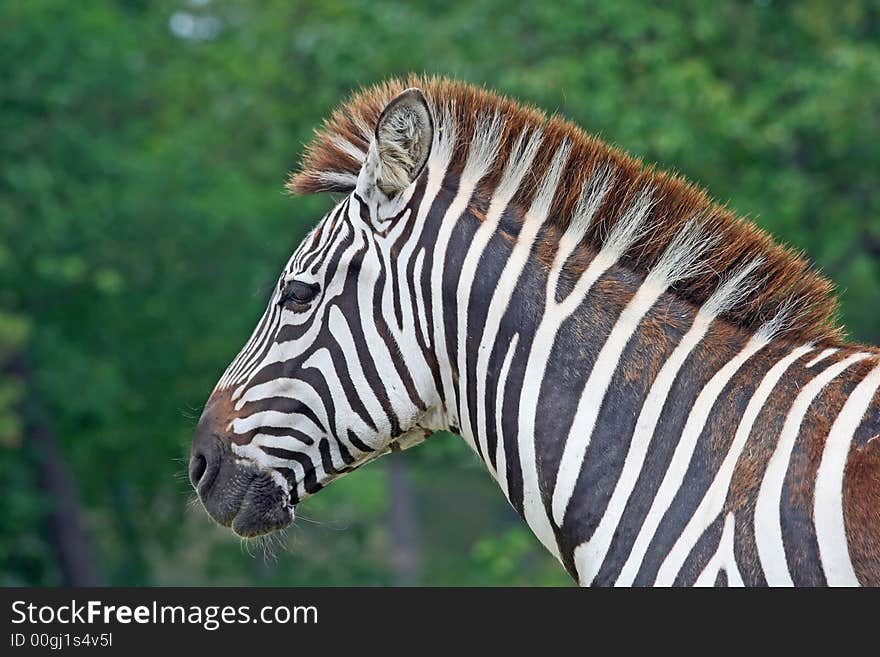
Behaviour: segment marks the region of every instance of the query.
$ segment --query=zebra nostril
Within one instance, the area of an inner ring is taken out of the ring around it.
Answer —
[[[194,488],[198,488],[198,485],[207,470],[207,458],[201,453],[193,455],[190,461],[189,472],[191,482]]]

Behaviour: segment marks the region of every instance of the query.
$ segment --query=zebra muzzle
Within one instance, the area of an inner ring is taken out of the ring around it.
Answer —
[[[269,533],[287,526],[292,522],[294,514],[288,493],[268,472],[237,456],[231,450],[231,443],[212,430],[210,418],[202,418],[193,440],[189,468],[190,480],[209,516],[219,524],[231,528],[238,536],[251,537]]]

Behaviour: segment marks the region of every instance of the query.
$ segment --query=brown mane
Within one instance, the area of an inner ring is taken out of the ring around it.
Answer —
[[[422,89],[436,117],[443,116],[454,125],[457,140],[450,167],[453,171],[462,170],[477,120],[497,114],[505,121],[498,156],[479,186],[488,195],[500,179],[505,164],[523,130],[541,129],[543,137],[530,171],[545,172],[561,145],[567,141],[571,148],[550,211],[551,234],[559,234],[573,215],[583,186],[598,166],[608,166],[613,170],[614,181],[584,239],[591,250],[601,245],[604,236],[638,193],[651,188],[654,200],[649,234],[631,248],[623,262],[636,271],[648,271],[685,223],[697,216],[718,241],[707,252],[694,276],[675,285],[677,294],[701,305],[727,275],[738,267],[757,258],[762,262],[754,271],[755,289],[724,317],[750,330],[777,315],[782,308],[795,309],[787,335],[790,340],[831,344],[843,341],[843,330],[837,321],[838,302],[831,282],[816,271],[799,253],[776,243],[768,233],[709,198],[705,192],[675,174],[660,171],[584,132],[581,128],[556,115],[548,119],[544,113],[487,90],[444,78],[411,76],[407,79],[393,79],[359,92],[333,112],[307,148],[299,171],[291,176],[286,187],[295,193],[351,192],[380,113],[390,99],[410,86]],[[526,176],[513,201],[525,209],[539,186],[540,175]]]

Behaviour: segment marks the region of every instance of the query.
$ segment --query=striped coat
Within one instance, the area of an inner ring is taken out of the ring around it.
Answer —
[[[412,78],[364,90],[336,111],[313,142],[289,187],[298,193],[339,192],[344,195],[293,254],[252,337],[226,371],[209,399],[193,443],[190,475],[210,515],[243,536],[258,535],[290,524],[297,504],[335,479],[386,452],[414,445],[441,428],[461,434],[548,551],[583,585],[854,585],[880,582],[880,351],[843,340],[831,286],[808,263],[680,178],[647,167],[562,120],[480,89],[447,80]]]

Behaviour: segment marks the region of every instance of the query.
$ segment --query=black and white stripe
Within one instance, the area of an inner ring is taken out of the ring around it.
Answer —
[[[627,269],[627,254],[651,235],[656,188],[634,188],[592,252],[583,240],[616,182],[614,166],[596,166],[582,188],[577,210],[557,236],[550,238],[554,198],[561,193],[572,150],[564,141],[544,171],[532,170],[544,136],[539,129],[522,130],[489,197],[480,186],[495,164],[505,124],[497,113],[476,118],[471,135],[463,135],[448,109],[433,106],[434,131],[427,166],[405,191],[393,199],[374,192],[367,164],[352,193],[328,213],[291,258],[256,330],[216,387],[230,393],[237,415],[231,422],[235,455],[277,473],[296,503],[358,465],[399,446],[414,444],[436,429],[450,428],[463,436],[537,536],[581,584],[803,584],[818,572],[828,584],[858,584],[849,555],[843,501],[844,469],[854,433],[875,415],[880,372],[876,350],[790,342],[786,331],[799,318],[796,298],[750,333],[729,320],[760,281],[753,276],[759,262],[740,262],[698,308],[675,294],[675,286],[701,270],[715,244],[712,230],[698,215],[687,221],[644,276]],[[815,469],[814,495],[799,524],[788,525],[784,491],[800,473],[792,461],[806,449],[802,427],[841,397]],[[290,310],[278,304],[285,283],[293,279],[320,285],[320,297],[306,309]],[[541,179],[524,211],[513,202],[528,175]],[[801,539],[817,545],[818,562],[792,557]],[[466,142],[468,153],[461,171],[451,166],[454,150]],[[364,161],[372,156],[340,137],[340,148]],[[534,255],[539,246],[553,251],[549,266]]]

